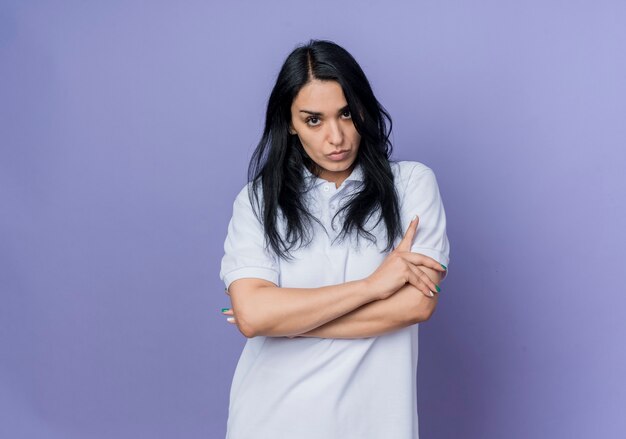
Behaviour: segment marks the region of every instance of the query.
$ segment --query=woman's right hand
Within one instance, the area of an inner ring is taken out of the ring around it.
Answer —
[[[422,265],[442,272],[446,271],[439,262],[425,255],[410,251],[414,236],[420,219],[415,216],[397,247],[389,253],[380,266],[369,276],[365,280],[368,287],[379,293],[380,299],[384,299],[391,296],[408,282],[413,285],[428,297],[432,297],[437,290],[435,283],[416,265]]]

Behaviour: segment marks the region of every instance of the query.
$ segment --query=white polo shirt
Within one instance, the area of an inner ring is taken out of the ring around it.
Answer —
[[[379,336],[354,339],[335,339],[312,337],[293,338],[260,336],[247,339],[235,371],[231,387],[226,439],[418,439],[416,379],[418,352],[418,324]],[[280,287],[311,288],[338,284],[367,277],[382,263],[387,253],[379,253],[387,245],[383,220],[371,231],[378,239],[377,246],[360,236],[358,248],[353,235],[341,242],[330,243],[341,231],[341,220],[335,219],[335,230],[331,229],[330,219],[346,201],[344,197],[358,189],[363,177],[361,165],[357,165],[338,189],[335,184],[315,176],[305,169],[307,182],[313,179],[313,187],[305,194],[305,201],[313,214],[324,224],[328,234],[314,221],[314,241],[307,247],[292,251],[294,261],[279,260],[272,252],[264,250],[264,230],[251,209],[247,184],[235,198],[219,275],[227,288],[235,279],[254,277],[269,280]],[[446,233],[446,217],[435,175],[431,169],[419,161],[390,162],[401,206],[402,231],[406,230],[414,213],[420,218],[411,251],[426,254],[448,267],[450,246]],[[374,215],[365,227],[371,228],[378,218]],[[397,236],[394,247],[402,239]]]

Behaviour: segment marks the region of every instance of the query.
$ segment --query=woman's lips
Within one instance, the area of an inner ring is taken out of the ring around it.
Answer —
[[[342,160],[348,156],[349,150],[343,150],[338,152],[329,154],[328,155],[329,158],[334,161],[338,161]]]

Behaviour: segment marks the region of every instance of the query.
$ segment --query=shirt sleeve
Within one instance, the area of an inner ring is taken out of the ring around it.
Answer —
[[[404,196],[403,209],[404,214],[407,219],[404,233],[412,217],[417,213],[419,220],[411,251],[423,254],[432,258],[444,265],[449,266],[450,246],[446,231],[446,215],[435,174],[429,167],[422,165],[414,168],[410,176]],[[442,280],[446,277],[448,270],[443,273]]]
[[[220,276],[227,289],[233,281],[242,278],[259,278],[267,280],[277,285],[279,281],[279,267],[275,254],[265,249],[265,237],[263,227],[253,212],[248,195],[248,184],[237,195],[233,204],[233,212],[228,227],[227,235],[224,244],[224,255],[221,261]]]

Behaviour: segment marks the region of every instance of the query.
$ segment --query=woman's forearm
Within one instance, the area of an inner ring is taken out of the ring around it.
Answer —
[[[438,294],[431,298],[426,296],[411,284],[407,284],[390,297],[368,303],[338,318],[311,330],[297,335],[301,337],[340,338],[360,338],[377,336],[403,328],[407,326],[427,320],[433,312],[437,302]]]
[[[237,317],[237,323],[241,332],[248,337],[260,336],[291,336],[304,333],[336,319],[368,303],[378,300],[378,293],[372,290],[366,280],[357,280],[335,285],[313,288],[281,288],[274,286],[260,286],[251,279],[242,279],[234,282],[230,289],[231,300]]]

